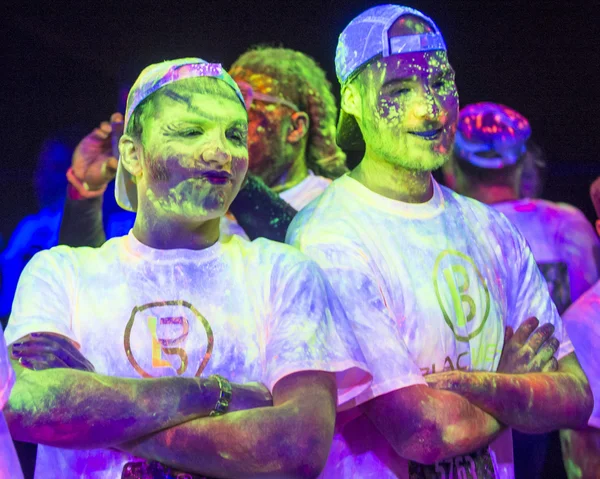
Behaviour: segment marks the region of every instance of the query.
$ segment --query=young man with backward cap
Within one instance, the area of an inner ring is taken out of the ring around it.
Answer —
[[[354,19],[340,35],[336,57],[336,71],[342,87],[342,109],[337,138],[342,148],[366,148],[362,162],[349,174],[335,180],[325,192],[296,216],[288,231],[287,240],[317,261],[323,268],[346,311],[374,378],[371,387],[354,400],[356,407],[338,416],[335,439],[323,477],[400,478],[514,478],[510,426],[530,433],[584,425],[591,411],[593,397],[527,243],[505,217],[477,201],[460,196],[434,182],[430,172],[445,163],[453,140],[458,112],[458,96],[443,37],[433,21],[416,10],[396,5],[381,5],[367,10]],[[534,333],[539,320],[545,324]]]
[[[317,265],[290,246],[266,240],[247,241],[237,236],[219,237],[219,223],[239,189],[248,166],[247,115],[240,89],[221,66],[192,57],[151,65],[142,72],[129,94],[116,181],[116,199],[122,207],[137,212],[134,227],[128,236],[113,238],[97,249],[59,247],[37,254],[28,264],[20,280],[6,333],[18,377],[6,412],[12,435],[18,440],[39,443],[36,478],[261,477],[316,477],[326,461],[334,428],[336,402],[342,405],[364,390],[370,380],[351,329]]]

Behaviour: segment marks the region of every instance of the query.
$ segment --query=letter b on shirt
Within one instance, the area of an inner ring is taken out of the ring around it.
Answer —
[[[433,273],[434,288],[437,300],[445,320],[458,341],[467,342],[476,336],[482,331],[490,313],[490,294],[484,278],[474,262],[469,256],[454,250],[444,250],[436,260]]]

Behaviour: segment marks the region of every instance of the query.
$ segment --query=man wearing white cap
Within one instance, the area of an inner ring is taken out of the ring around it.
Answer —
[[[236,236],[219,239],[219,221],[238,191],[247,169],[247,116],[241,91],[222,67],[193,57],[149,66],[141,74],[129,94],[116,183],[117,203],[137,213],[134,227],[128,236],[111,239],[98,249],[58,247],[35,255],[22,275],[6,333],[18,378],[7,411],[11,431],[17,440],[39,442],[36,478],[159,478],[208,476],[227,477],[287,477],[299,474],[314,478],[325,463],[333,432],[336,404],[344,405],[367,386],[370,377],[364,368],[355,338],[317,266],[291,247],[266,240],[249,242]]]
[[[342,87],[342,111],[338,129],[338,142],[342,148],[364,148],[364,159],[351,173],[340,178],[294,218],[286,239],[316,260],[325,271],[351,321],[373,377],[372,386],[355,400],[356,408],[340,415],[325,477],[397,478],[514,478],[510,430],[505,425],[531,432],[585,424],[593,403],[586,378],[581,370],[541,275],[523,238],[504,217],[483,204],[460,196],[434,182],[430,172],[445,163],[453,141],[458,111],[458,94],[442,36],[434,22],[416,10],[396,5],[379,5],[360,14],[341,32],[336,55],[336,71]],[[545,324],[533,333],[539,321]],[[558,350],[559,364],[552,356]]]

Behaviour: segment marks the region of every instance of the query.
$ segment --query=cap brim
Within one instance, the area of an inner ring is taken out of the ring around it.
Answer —
[[[365,144],[359,127],[354,117],[340,109],[340,114],[338,124],[337,126],[336,139],[337,144],[345,151],[365,151]]]
[[[128,211],[135,212],[137,211],[137,188],[132,176],[125,168],[122,163],[119,161],[116,174],[115,195],[117,204],[122,208]]]

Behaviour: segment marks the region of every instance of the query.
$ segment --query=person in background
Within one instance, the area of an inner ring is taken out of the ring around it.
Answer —
[[[0,318],[5,318],[9,315],[18,279],[24,267],[35,253],[58,245],[58,236],[65,196],[66,181],[64,172],[69,166],[73,152],[82,134],[82,130],[75,127],[71,127],[56,132],[47,137],[42,144],[33,176],[33,185],[39,209],[36,213],[28,216],[19,223],[9,240],[7,246],[0,255],[0,276],[2,280],[0,287]]]
[[[137,214],[131,233],[109,240],[99,248],[58,247],[36,254],[21,276],[6,334],[18,379],[5,413],[15,439],[39,443],[36,478],[124,478],[212,476],[217,477],[316,477],[324,465],[331,442],[337,405],[343,406],[368,386],[370,379],[351,328],[317,265],[291,246],[263,239],[250,242],[236,235],[222,236],[219,223],[240,188],[248,167],[247,114],[240,89],[222,67],[194,57],[153,64],[143,70],[129,94],[116,176],[116,200],[121,207]]]
[[[452,146],[458,115],[458,95],[444,40],[435,22],[416,10],[398,5],[382,5],[368,9],[349,23],[340,36],[335,64],[342,91],[341,113],[337,135],[341,148],[364,147],[364,157],[357,167],[332,183],[320,196],[296,215],[285,239],[321,265],[347,313],[373,376],[372,386],[355,401],[355,407],[339,420],[324,478],[424,478],[457,477],[514,478],[510,427],[533,433],[586,424],[593,403],[589,387],[538,268],[524,238],[504,216],[484,204],[458,194],[434,182],[431,172],[445,164]]]
[[[526,144],[526,149],[523,160],[523,164],[520,181],[519,198],[540,198],[544,188],[547,171],[547,164],[544,152],[540,146],[530,138]]]
[[[569,479],[597,478],[600,471],[600,356],[597,351],[600,344],[600,281],[598,281],[569,307],[563,316],[567,330],[576,349],[580,363],[588,378],[595,398],[594,410],[588,422],[588,428],[579,430],[561,430],[561,439],[564,464]],[[600,235],[600,176],[591,186],[590,191],[597,217],[595,224],[597,234]]]
[[[599,277],[600,243],[591,226],[581,211],[570,205],[522,196],[524,192],[535,194],[539,192],[540,148],[530,142],[531,129],[528,120],[518,112],[501,104],[482,102],[464,107],[460,113],[452,158],[444,168],[446,184],[460,194],[482,201],[505,215],[517,228],[528,242],[534,257],[546,280],[550,293],[559,313],[563,313],[571,303],[584,293]],[[548,473],[559,474],[562,467],[559,454],[560,444],[558,432],[541,435],[529,435],[514,431],[515,465],[517,477],[542,478]]]
[[[600,241],[583,213],[571,205],[532,198],[522,198],[520,194],[525,163],[530,155],[536,155],[535,146],[527,147],[531,131],[528,120],[513,109],[496,103],[483,102],[466,106],[460,112],[456,137],[451,160],[444,168],[446,184],[460,194],[473,198],[489,205],[506,216],[528,241],[535,259],[546,279],[553,299],[560,314],[593,284],[600,276]]]
[[[235,61],[230,71],[245,97],[249,116],[249,149],[250,157],[249,174],[246,182],[221,224],[222,234],[235,234],[252,239],[260,236],[283,242],[288,225],[296,212],[301,209],[324,190],[332,179],[346,172],[345,155],[335,142],[336,102],[325,73],[313,59],[303,53],[285,48],[257,47],[246,52]],[[61,229],[61,243],[73,246],[100,246],[106,239],[101,213],[102,198],[107,184],[114,178],[117,156],[111,147],[122,131],[122,115],[117,113],[82,140],[73,158],[73,165],[69,176],[70,192]],[[127,227],[127,217],[120,225],[122,229]]]

